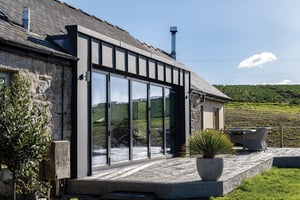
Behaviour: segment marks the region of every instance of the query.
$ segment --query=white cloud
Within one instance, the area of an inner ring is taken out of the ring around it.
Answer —
[[[279,82],[271,83],[262,83],[257,85],[296,85],[300,84],[300,83],[292,82],[291,80],[285,79]]]
[[[282,85],[292,84],[292,81],[287,79],[283,80],[277,84]]]
[[[263,64],[271,62],[277,60],[277,58],[273,53],[269,52],[263,52],[260,54],[256,54],[240,62],[240,65],[239,63],[238,68],[247,68],[258,67],[262,67]]]

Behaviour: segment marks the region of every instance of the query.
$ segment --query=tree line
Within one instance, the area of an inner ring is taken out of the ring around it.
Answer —
[[[233,102],[243,102],[264,103],[282,103],[292,105],[300,105],[300,85],[215,85],[215,87],[230,97],[231,97]]]

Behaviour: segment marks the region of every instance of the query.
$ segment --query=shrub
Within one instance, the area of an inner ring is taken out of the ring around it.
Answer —
[[[14,199],[15,197],[15,193],[27,193],[39,191],[42,186],[38,176],[40,164],[48,150],[51,141],[51,137],[46,132],[47,118],[44,110],[35,103],[30,100],[30,82],[22,78],[18,75],[14,75],[10,86],[6,87],[5,85],[0,86],[0,152],[1,162],[6,165],[13,175],[14,183]]]
[[[224,153],[224,154],[233,152],[232,147],[233,147],[233,143],[232,143],[227,135],[220,132],[221,131],[213,130],[206,130],[202,131],[197,131],[192,134],[189,139],[187,143],[185,144],[184,149],[188,155],[201,155],[205,158],[214,158],[216,155]]]

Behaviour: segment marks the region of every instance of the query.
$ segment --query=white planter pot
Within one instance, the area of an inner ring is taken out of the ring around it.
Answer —
[[[198,172],[200,176],[203,181],[215,181],[219,179],[222,174],[224,165],[223,158],[206,158],[198,157],[196,160],[196,164]]]

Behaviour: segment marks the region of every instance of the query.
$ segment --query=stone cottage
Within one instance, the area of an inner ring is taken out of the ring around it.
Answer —
[[[170,54],[139,41],[131,36],[127,31],[56,0],[11,0],[0,2],[0,79],[5,79],[9,81],[11,74],[18,73],[30,80],[32,84],[31,92],[33,100],[50,104],[48,114],[50,119],[49,128],[55,140],[69,140],[71,145],[71,174],[72,178],[88,176],[101,169],[130,162],[148,160],[154,158],[164,158],[177,155],[181,147],[188,138],[192,131],[209,128],[220,129],[224,128],[224,103],[231,99],[216,89],[183,64],[179,62]]]

